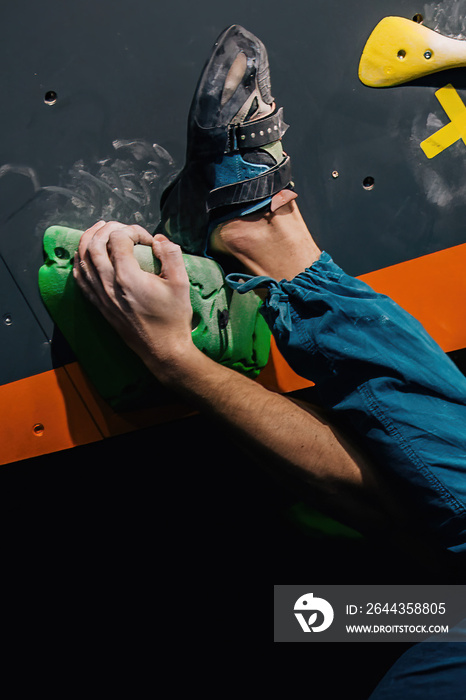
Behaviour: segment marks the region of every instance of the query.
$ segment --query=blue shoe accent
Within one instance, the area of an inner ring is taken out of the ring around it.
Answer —
[[[256,164],[245,161],[240,153],[232,153],[230,154],[225,154],[221,162],[214,165],[215,179],[213,189],[255,177],[265,172],[270,169],[270,165]]]

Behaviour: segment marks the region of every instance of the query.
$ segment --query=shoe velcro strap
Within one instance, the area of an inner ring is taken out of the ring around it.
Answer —
[[[289,127],[283,120],[283,109],[282,107],[262,119],[235,125],[235,124],[228,126],[228,135],[225,153],[236,151],[240,148],[250,148],[259,147],[281,139]]]
[[[211,191],[207,198],[206,205],[208,212],[220,207],[250,202],[266,198],[272,196],[288,186],[291,182],[291,166],[290,157],[286,156],[282,162],[259,176],[228,185],[217,188]]]

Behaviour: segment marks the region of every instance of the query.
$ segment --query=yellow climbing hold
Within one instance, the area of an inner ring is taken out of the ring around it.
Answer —
[[[466,41],[446,37],[412,20],[393,16],[382,19],[372,32],[364,47],[359,66],[359,78],[366,85],[372,87],[387,87],[399,84],[449,68],[466,66]]]

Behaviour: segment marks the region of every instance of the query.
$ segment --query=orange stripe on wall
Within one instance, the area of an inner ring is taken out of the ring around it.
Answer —
[[[420,321],[428,332],[446,353],[466,347],[466,243],[363,275],[359,277],[378,292],[388,295],[402,307]]]
[[[85,405],[73,386],[64,368],[60,368],[0,386],[0,405],[1,409],[0,434],[0,464],[5,464],[95,441],[103,438]]]
[[[63,367],[0,386],[0,465],[18,461],[85,444],[138,429],[193,415],[193,409],[179,403],[128,412],[115,412],[97,393],[76,361]]]

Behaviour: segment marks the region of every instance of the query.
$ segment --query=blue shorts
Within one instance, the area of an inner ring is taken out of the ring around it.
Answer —
[[[319,260],[290,281],[236,274],[227,276],[228,283],[240,293],[264,286],[270,288],[262,312],[285,359],[298,374],[315,382],[321,405],[333,412],[338,421],[355,437],[380,470],[394,481],[399,494],[424,532],[444,549],[466,553],[466,378],[425,330],[421,324],[388,297],[377,293],[365,283],[345,274],[324,251]]]

